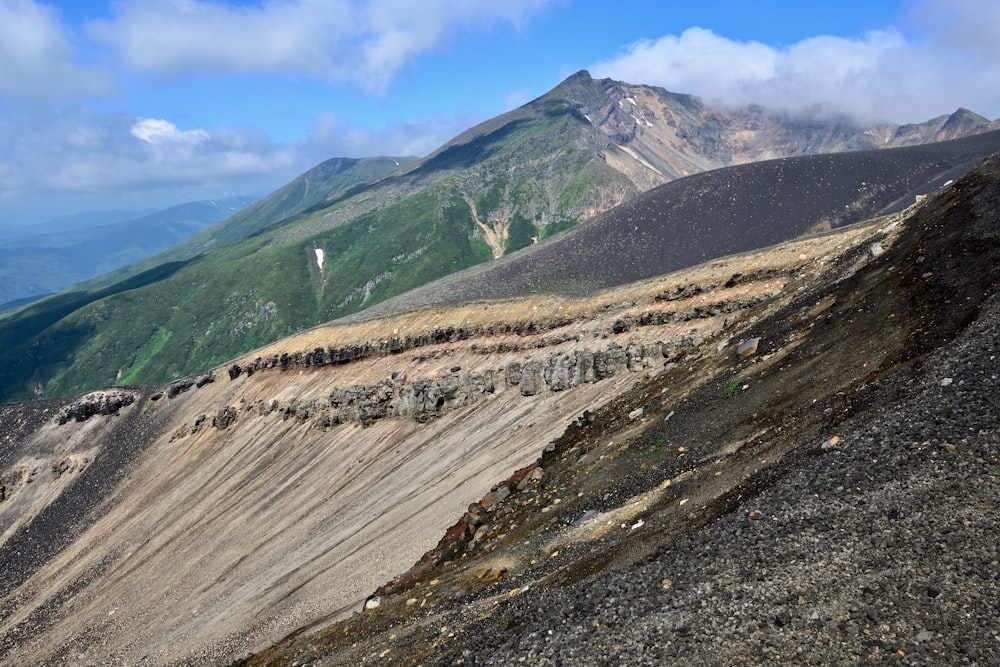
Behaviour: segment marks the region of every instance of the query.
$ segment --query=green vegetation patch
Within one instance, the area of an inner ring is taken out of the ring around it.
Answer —
[[[162,328],[158,327],[136,355],[136,358],[131,367],[122,376],[120,380],[122,384],[128,384],[132,383],[139,373],[149,362],[151,358],[159,353],[163,348],[172,335],[170,331]]]

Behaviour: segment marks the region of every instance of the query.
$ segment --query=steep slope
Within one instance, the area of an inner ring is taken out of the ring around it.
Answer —
[[[799,119],[752,109],[740,113],[708,110],[695,99],[659,89],[593,79],[583,71],[535,101],[470,129],[429,156],[349,187],[339,186],[365,172],[364,164],[339,161],[318,169],[317,184],[305,178],[162,258],[176,258],[168,272],[148,270],[129,279],[129,289],[102,281],[85,286],[102,290],[68,294],[1,323],[0,339],[10,342],[0,355],[0,400],[80,392],[110,383],[165,381],[195,372],[302,329],[359,311],[448,274],[495,259],[595,217],[652,186],[688,172],[770,156],[886,144],[879,134],[837,119]],[[902,152],[878,159],[877,177],[887,190],[826,188],[817,180],[811,185],[823,206],[835,204],[862,217],[911,191],[925,189],[940,173],[963,170],[997,148],[995,134],[984,134],[967,153],[944,148],[940,156]],[[707,257],[706,246],[694,244],[676,255],[682,267]],[[567,284],[546,287],[588,287],[592,284],[567,277]],[[797,233],[820,220],[813,219],[806,225],[774,228]],[[754,247],[746,244],[719,248],[725,252]],[[963,131],[984,129],[973,121]],[[369,165],[376,170],[389,166],[384,161]],[[774,232],[763,243],[785,238]],[[137,279],[160,276],[136,287]],[[62,307],[77,304],[68,316]]]
[[[659,370],[665,360],[698,354],[729,318],[779,292],[803,263],[802,254],[823,256],[842,238],[806,240],[769,255],[750,257],[588,298],[477,303],[441,312],[419,311],[377,323],[317,329],[208,374],[162,387],[109,390],[57,403],[5,406],[0,413],[6,435],[3,518],[3,649],[14,661],[45,662],[83,655],[89,664],[232,659],[296,629],[356,610],[375,587],[402,572],[433,546],[449,524],[500,479],[527,464],[583,410],[593,409]],[[719,285],[734,273],[755,273],[759,281],[726,288]],[[640,330],[619,325],[654,313]],[[871,236],[868,228],[850,233],[855,240]]]
[[[901,223],[893,220],[856,245],[842,238],[837,252],[808,259],[779,293],[752,311],[737,314],[694,354],[684,355],[601,408],[582,413],[535,461],[474,502],[414,569],[381,587],[366,601],[365,612],[324,629],[309,628],[242,664],[609,664],[749,664],[961,663],[987,664],[997,658],[994,614],[1000,599],[996,543],[1000,439],[996,436],[1000,406],[996,393],[1000,281],[993,270],[1000,251],[1000,160],[997,155]]]
[[[370,658],[409,663],[430,655],[437,660],[527,656],[540,628],[532,617],[548,596],[569,596],[609,568],[627,568],[723,516],[744,516],[745,504],[809,457],[836,448],[841,425],[892,409],[921,378],[921,359],[961,336],[995,290],[1000,168],[996,160],[947,188],[910,218],[900,214],[589,295],[546,295],[407,312],[380,320],[334,324],[301,334],[206,373],[157,387],[117,388],[71,399],[0,406],[2,449],[0,649],[11,664],[73,660],[86,664],[220,664],[301,629],[301,636],[260,656],[260,660],[359,664]],[[330,620],[346,616],[389,579],[370,612],[316,634]],[[995,591],[984,588],[973,612],[996,603]],[[627,263],[631,247],[603,257],[608,264]],[[976,449],[983,466],[997,466],[996,451]],[[991,531],[995,515],[976,518],[975,530]],[[399,576],[425,551],[429,553],[409,576]],[[983,428],[995,426],[996,410],[987,410]],[[684,617],[698,637],[706,629]]]
[[[660,182],[719,167],[789,156],[896,147],[942,141],[1000,129],[1000,121],[991,121],[964,108],[924,123],[899,126],[889,123],[863,124],[849,117],[826,114],[819,110],[791,113],[754,106],[743,108],[711,108],[697,98],[653,87],[629,84],[608,79],[594,80],[584,70],[571,77],[553,91],[573,103],[574,108],[611,141],[610,146],[625,152],[647,171],[617,160],[616,164],[636,182]]]

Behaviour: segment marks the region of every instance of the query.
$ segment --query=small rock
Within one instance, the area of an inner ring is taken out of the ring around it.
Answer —
[[[953,378],[949,377],[944,377],[940,382],[940,386],[945,387],[950,386],[953,382]]]
[[[936,634],[927,630],[923,630],[916,635],[916,641],[921,643],[933,640]]]
[[[744,357],[752,355],[756,353],[761,339],[759,337],[755,337],[741,343],[737,350],[738,356]]]
[[[373,597],[366,601],[364,606],[365,610],[370,610],[375,609],[379,607],[381,602],[381,597]]]
[[[628,418],[631,420],[634,420],[642,416],[644,412],[643,408],[637,408],[628,414]]]
[[[834,436],[822,444],[821,449],[828,450],[834,448],[841,442],[841,438],[838,436]]]
[[[495,491],[486,494],[481,502],[483,508],[488,509],[500,503],[510,495],[510,490],[508,486],[505,485],[500,487]]]

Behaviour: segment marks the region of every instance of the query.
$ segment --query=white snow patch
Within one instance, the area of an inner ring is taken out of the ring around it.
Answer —
[[[593,122],[589,115],[585,114],[584,113],[584,117],[592,124],[593,124]]]
[[[634,106],[638,106],[636,101],[634,98],[630,97],[628,97],[624,98]]]
[[[325,253],[322,248],[315,248],[314,250],[316,257],[317,264],[320,271],[322,273],[324,269],[323,262],[324,264]]]

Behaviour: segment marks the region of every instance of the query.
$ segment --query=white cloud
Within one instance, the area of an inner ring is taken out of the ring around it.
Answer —
[[[181,76],[195,72],[221,74],[302,74],[330,81],[351,83],[369,92],[381,92],[389,80],[416,57],[435,48],[457,29],[484,27],[497,20],[517,24],[551,0],[507,0],[498,3],[463,0],[274,0],[258,4],[233,6],[200,0],[172,0],[165,2],[127,0],[116,5],[114,19],[90,22],[86,32],[94,39],[112,47],[128,67],[163,77]]]
[[[217,196],[221,190],[265,193],[313,165],[299,146],[274,145],[260,131],[235,128],[181,130],[169,121],[102,112],[63,105],[52,105],[23,112],[0,115],[0,199],[37,202],[54,196],[83,197],[101,195],[107,207],[141,193],[163,197],[189,197]]]
[[[168,119],[136,117],[125,113],[109,113],[65,103],[25,106],[0,114],[0,226],[47,217],[60,210],[83,210],[89,208],[154,208],[229,193],[266,194],[331,156],[425,155],[479,119],[460,115],[423,118],[375,130],[350,123],[328,111],[316,119],[311,136],[305,142],[277,144],[259,129],[230,127],[183,129]]]
[[[751,41],[732,40],[701,28],[690,28],[678,36],[670,35],[629,45],[617,57],[591,66],[592,75],[661,86],[671,91],[698,95],[710,103],[738,105],[756,103],[768,107],[798,109],[818,105],[827,110],[899,122],[921,121],[963,106],[993,118],[1000,114],[1000,105],[993,81],[1000,80],[1000,4],[985,0],[951,0],[946,4],[926,0],[916,5],[906,29],[896,28],[870,32],[858,39],[819,35],[782,48]]]
[[[176,143],[185,144],[196,144],[208,140],[210,136],[208,132],[202,129],[182,131],[170,122],[162,119],[152,119],[144,118],[138,120],[131,128],[132,135],[150,144]]]
[[[54,98],[84,95],[102,95],[111,90],[112,84],[105,75],[77,64],[74,59],[76,54],[69,35],[60,22],[57,12],[51,7],[28,0],[0,0],[0,94],[29,98]]]

